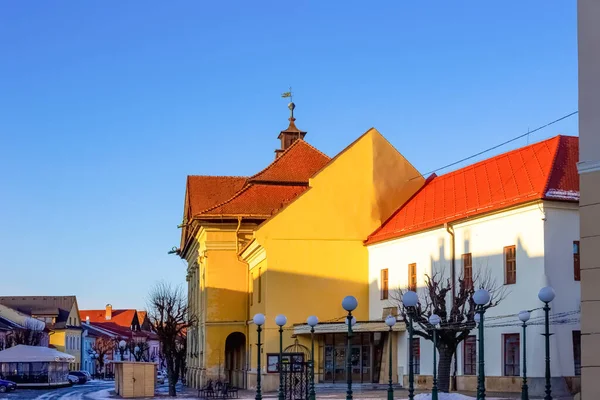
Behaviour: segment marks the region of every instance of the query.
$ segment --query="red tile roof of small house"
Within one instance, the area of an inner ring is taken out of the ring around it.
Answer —
[[[427,179],[423,187],[402,206],[379,228],[368,237],[365,244],[371,244],[442,226],[446,223],[452,222],[536,200],[549,200],[575,202],[579,201],[579,179],[576,164],[579,157],[579,138],[561,135],[507,152],[440,176],[433,175]]]
[[[111,319],[109,320],[106,319],[106,309],[100,310],[79,310],[80,319],[82,323],[87,321],[88,316],[90,323],[112,323],[119,326],[123,327],[130,328],[134,320],[134,318],[137,314],[137,310],[133,309],[111,309]]]

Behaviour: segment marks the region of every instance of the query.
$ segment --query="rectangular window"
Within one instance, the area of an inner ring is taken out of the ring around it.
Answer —
[[[382,269],[380,274],[381,288],[381,300],[387,300],[388,298],[388,269]]]
[[[418,338],[413,338],[412,348],[413,358],[414,374],[420,374],[420,338],[416,337]]]
[[[408,286],[409,290],[414,291],[416,291],[417,285],[417,267],[416,263],[413,263],[408,265]]]
[[[464,342],[463,368],[463,375],[476,375],[477,361],[477,340],[476,336],[471,335],[466,338]]]
[[[258,303],[261,303],[262,297],[262,277],[261,268],[259,268],[258,271]]]
[[[516,246],[512,246],[504,247],[505,272],[505,284],[516,284]]]
[[[572,331],[573,346],[574,366],[574,370],[575,376],[581,376],[581,331]]]
[[[520,339],[519,334],[503,334],[504,344],[504,376],[520,376]]]
[[[472,264],[472,258],[471,253],[467,253],[462,255],[463,269],[463,276],[464,284],[466,288],[471,288],[473,287]]]
[[[580,242],[578,241],[574,241],[573,244],[573,252],[574,274],[574,280],[576,281],[580,281]]]

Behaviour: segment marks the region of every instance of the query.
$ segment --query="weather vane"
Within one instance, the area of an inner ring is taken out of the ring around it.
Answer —
[[[293,102],[293,95],[292,88],[290,85],[289,90],[290,91],[282,93],[282,98],[290,98],[290,102]]]

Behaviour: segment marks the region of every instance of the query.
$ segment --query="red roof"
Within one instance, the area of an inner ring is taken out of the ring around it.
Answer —
[[[203,212],[204,215],[237,216],[238,215],[264,217],[269,217],[308,188],[307,186],[291,186],[260,184],[249,184],[242,190],[237,193],[230,199]]]
[[[535,200],[579,201],[579,179],[576,164],[578,160],[578,137],[564,136],[557,136],[552,138],[505,153],[460,169],[438,177],[434,175],[427,179],[423,187],[366,240],[367,244],[374,243],[441,226],[446,223],[482,214]]]
[[[264,170],[249,178],[240,177],[188,176],[187,188],[188,219],[203,216],[241,216],[250,215],[268,217],[293,199],[308,187],[308,179],[328,163],[330,158],[302,140],[297,140]]]
[[[106,319],[106,309],[100,310],[80,310],[79,312],[81,321],[86,321],[88,316],[89,316],[90,323],[111,323],[126,328],[130,328],[133,323],[135,317],[137,312],[135,309],[112,309],[111,315],[111,319],[109,320]]]
[[[306,183],[315,173],[329,162],[330,158],[307,143],[303,140],[297,140],[272,163],[266,168],[255,175],[249,178],[249,182],[271,182]]]
[[[198,214],[216,204],[226,201],[243,188],[247,181],[247,177],[221,176],[188,176],[187,181],[188,211],[191,216]]]

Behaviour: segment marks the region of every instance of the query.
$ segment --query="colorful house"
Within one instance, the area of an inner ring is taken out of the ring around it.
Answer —
[[[256,379],[256,329],[247,323],[255,313],[264,312],[268,318],[263,337],[265,345],[261,353],[264,390],[274,390],[279,384],[273,366],[279,343],[274,318],[278,313],[289,317],[284,340],[287,350],[306,361],[308,337],[302,324],[311,313],[323,320],[343,320],[342,297],[354,294],[360,304],[355,314],[360,321],[368,318],[368,255],[363,240],[420,188],[424,179],[374,128],[368,131],[334,158],[330,159],[304,141],[305,133],[296,128],[292,102],[289,128],[280,133],[281,148],[277,150],[275,161],[253,177],[220,177],[188,176],[180,256],[188,261],[188,297],[193,311],[201,318],[198,328],[188,336],[188,382],[197,388],[208,378],[227,380],[238,386],[253,386]],[[371,354],[381,350],[380,324],[363,324],[364,334],[358,337],[357,352],[369,352],[369,358],[358,372],[366,382],[379,381],[380,357]],[[333,382],[335,373],[325,369],[337,348],[332,347],[329,356],[321,355],[317,364],[319,382]],[[320,348],[332,344],[343,321],[319,332],[318,341]]]
[[[120,339],[130,343],[137,342],[145,342],[147,348],[143,356],[145,360],[156,362],[160,365],[160,344],[157,335],[151,330],[151,326],[146,312],[133,309],[113,309],[111,304],[107,304],[104,310],[79,310],[80,318],[84,321],[87,326],[93,326],[112,333]],[[132,362],[135,358],[128,347],[124,354],[124,359]]]
[[[79,370],[81,365],[82,331],[79,316],[77,301],[75,296],[6,296],[0,298],[0,304],[9,307],[22,313],[44,322],[46,326],[51,332],[49,339],[50,346],[55,348],[61,352],[67,353],[75,357],[75,361],[68,366],[72,370]]]
[[[523,344],[521,323],[515,316],[522,310],[531,310],[531,325],[528,329],[527,364],[530,395],[543,396],[545,367],[543,341],[537,339],[543,332],[543,314],[537,294],[541,288],[550,285],[556,290],[556,297],[552,304],[552,391],[556,396],[568,396],[569,392],[578,391],[581,368],[581,336],[579,320],[580,285],[579,242],[579,182],[576,164],[579,157],[577,137],[558,136],[505,153],[440,176],[432,175],[420,190],[366,240],[369,256],[369,319],[376,320],[399,309],[399,289],[411,288],[426,298],[428,276],[442,281],[449,280],[454,290],[464,284],[476,289],[484,281],[506,291],[507,295],[498,305],[486,311],[486,328],[484,333],[486,385],[489,391],[521,391]],[[431,386],[433,370],[433,347],[431,341],[415,336],[410,347],[406,332],[398,332],[394,359],[401,380],[407,381],[409,352],[413,351],[417,385],[424,389]],[[456,386],[459,390],[476,391],[478,333],[474,328],[456,350]]]

